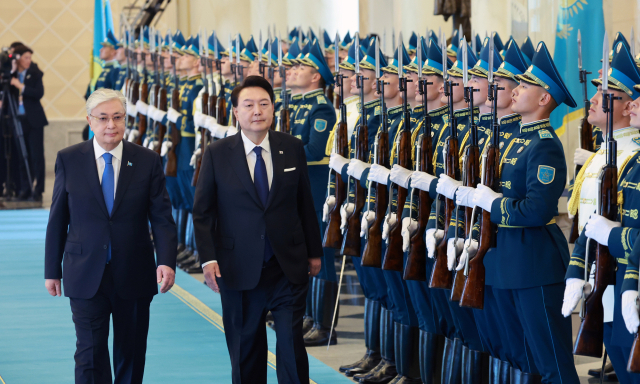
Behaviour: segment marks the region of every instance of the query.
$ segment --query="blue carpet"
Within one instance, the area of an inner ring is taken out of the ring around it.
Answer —
[[[44,288],[43,270],[45,234],[48,210],[0,211],[0,383],[73,383],[75,333],[67,298],[51,297]],[[220,297],[205,286],[182,271],[177,271],[176,286],[170,293],[157,295],[152,302],[145,377],[146,383],[231,383],[231,369],[220,316],[222,312]],[[311,381],[317,384],[353,382],[313,357],[309,356]],[[269,353],[268,383],[277,383],[274,354]],[[275,352],[275,332],[268,328],[269,351]]]

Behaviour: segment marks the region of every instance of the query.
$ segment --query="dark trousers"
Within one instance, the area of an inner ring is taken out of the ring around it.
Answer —
[[[13,124],[10,119],[2,122],[3,126],[2,128],[3,132],[0,132],[0,194],[4,193],[3,186],[5,190],[11,189],[16,194],[20,192],[21,176],[20,172],[22,159],[20,148],[17,144],[18,142],[15,138]],[[9,167],[7,167],[7,161],[6,157],[9,153],[10,156]],[[10,177],[11,183],[10,188],[5,184]],[[10,137],[6,138],[4,136],[5,133],[10,133]]]
[[[23,115],[20,119],[22,127],[29,165],[29,169],[34,187],[34,193],[40,195],[44,192],[45,172],[44,145],[44,136],[43,138],[44,126],[37,127],[31,126],[26,118]],[[25,163],[22,157],[20,162],[21,188],[21,193],[30,193],[30,187],[27,175]]]
[[[99,289],[95,296],[90,299],[82,299],[70,298],[71,309],[77,337],[75,359],[75,384],[90,383],[94,384],[107,383],[142,383],[144,370],[149,322],[149,308],[152,297],[134,300],[124,300],[116,294],[111,267],[107,264]],[[113,382],[108,347],[109,325],[111,315],[113,319],[114,336],[113,341],[113,359],[115,379]]]
[[[229,289],[224,284],[225,277],[217,278],[220,289],[226,340],[231,360],[233,384],[267,384],[267,363],[268,351],[265,318],[267,312],[271,310],[274,320],[277,340],[276,349],[276,357],[277,375],[279,384],[305,384],[309,382],[309,365],[302,332],[302,323],[306,304],[305,300],[309,283],[297,285],[288,281],[274,255],[264,267],[258,284],[254,289],[241,291]]]

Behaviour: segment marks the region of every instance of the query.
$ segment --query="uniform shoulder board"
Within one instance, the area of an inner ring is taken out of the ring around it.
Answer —
[[[202,79],[200,78],[196,80],[196,85],[204,85],[204,83]]]
[[[638,138],[634,138],[632,141],[638,145],[640,145],[640,137],[636,137]]]
[[[379,105],[375,107],[374,111],[374,115],[376,116],[381,114],[381,105],[380,107]]]
[[[323,119],[316,119],[314,125],[314,129],[319,132],[323,132],[327,127],[327,121]]]
[[[317,96],[317,104],[327,104],[327,101],[324,95],[319,95],[321,96]]]
[[[540,139],[548,139],[553,138],[553,136],[548,130],[544,129],[538,131]]]

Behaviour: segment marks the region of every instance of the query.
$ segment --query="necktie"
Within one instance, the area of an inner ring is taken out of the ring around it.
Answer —
[[[103,172],[102,181],[102,186],[101,184],[104,199],[109,215],[111,215],[114,203],[114,171],[113,167],[112,160],[113,155],[109,153],[104,153],[102,156],[105,162],[105,167]],[[111,261],[111,242],[109,242],[108,248],[108,252],[107,263]]]
[[[24,107],[22,94],[20,94],[19,98],[19,102],[18,115],[25,115],[25,109]],[[19,77],[20,83],[24,84],[24,82],[26,71],[24,71],[19,73]]]
[[[257,193],[264,207],[266,207],[269,193],[269,185],[266,167],[266,165],[262,156],[262,148],[259,146],[255,146],[253,150],[256,155],[256,162],[254,170],[254,182]],[[267,235],[265,233],[264,239],[265,239],[264,260],[265,264],[274,255]]]

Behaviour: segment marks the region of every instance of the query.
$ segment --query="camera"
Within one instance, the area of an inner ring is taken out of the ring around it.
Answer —
[[[0,80],[4,79],[8,79],[11,75],[12,63],[15,59],[11,53],[9,53],[9,47],[2,47],[0,51]]]

